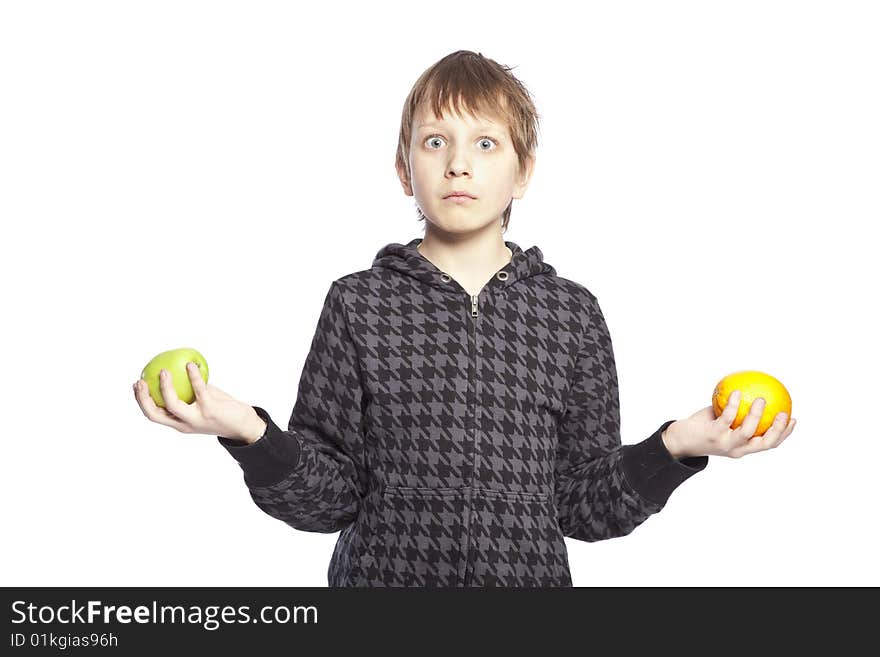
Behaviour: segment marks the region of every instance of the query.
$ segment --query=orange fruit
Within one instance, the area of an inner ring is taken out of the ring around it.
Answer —
[[[750,410],[752,402],[759,397],[765,399],[765,406],[758,425],[753,435],[760,436],[771,426],[778,413],[784,412],[790,420],[792,404],[791,398],[786,388],[778,379],[764,372],[752,370],[733,372],[722,378],[715,387],[712,397],[712,405],[716,418],[721,415],[727,404],[730,394],[735,390],[741,390],[740,402],[736,418],[730,426],[733,430],[739,427]]]

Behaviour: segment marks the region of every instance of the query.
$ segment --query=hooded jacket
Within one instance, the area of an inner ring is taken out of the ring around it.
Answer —
[[[261,406],[252,407],[267,424],[264,435],[251,445],[219,435],[218,440],[239,463],[250,495],[260,510],[302,532],[340,533],[328,568],[328,586],[572,586],[565,537],[590,542],[624,536],[663,508],[676,486],[707,466],[708,456],[673,459],[660,438],[670,419],[639,444],[621,445],[618,383],[611,339],[596,297],[584,286],[559,276],[536,245],[524,251],[513,242],[505,242],[513,256],[475,296],[417,251],[420,237],[406,244],[390,243],[378,252],[370,269],[349,274],[331,282],[303,368],[287,430],[279,428]]]

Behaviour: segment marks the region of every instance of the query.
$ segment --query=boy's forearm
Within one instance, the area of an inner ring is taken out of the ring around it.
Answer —
[[[268,424],[254,411],[252,420],[241,434],[235,437],[230,437],[231,439],[238,440],[246,444],[252,444],[262,437]]]

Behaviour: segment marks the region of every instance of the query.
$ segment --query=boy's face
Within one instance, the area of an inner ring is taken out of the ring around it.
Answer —
[[[522,198],[534,168],[534,158],[528,159],[525,173],[518,172],[518,158],[506,125],[490,118],[471,115],[444,115],[438,121],[431,111],[423,108],[415,117],[411,130],[412,135],[409,158],[412,180],[407,180],[405,171],[398,171],[405,194],[414,197],[426,219],[445,232],[464,233],[480,229],[496,221],[501,226],[501,215],[512,199]],[[444,197],[455,191],[463,191],[476,198],[470,200],[453,200]]]

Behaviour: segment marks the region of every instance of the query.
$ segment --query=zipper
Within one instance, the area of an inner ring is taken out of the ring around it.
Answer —
[[[471,493],[474,487],[474,481],[476,476],[477,460],[477,421],[476,417],[477,403],[477,378],[479,373],[477,365],[477,326],[479,294],[470,296],[471,304],[471,315],[473,319],[473,347],[474,351],[473,364],[474,378],[473,382],[474,390],[474,404],[472,410],[472,435],[473,457],[472,475],[467,497],[466,505],[470,506],[473,502]],[[471,518],[470,507],[466,514],[466,523],[464,529],[466,533],[466,539],[464,553],[464,575],[463,586],[468,587],[470,580],[470,566]]]

